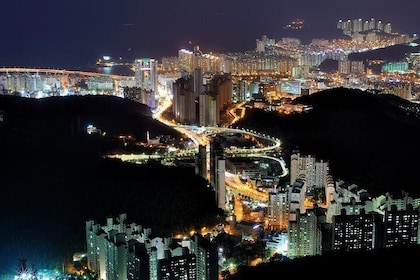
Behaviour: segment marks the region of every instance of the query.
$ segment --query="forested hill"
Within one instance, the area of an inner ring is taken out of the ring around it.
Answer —
[[[49,98],[36,100],[11,96],[0,96],[0,109],[5,119],[0,125],[0,206],[1,223],[0,236],[2,243],[0,258],[0,274],[14,272],[19,258],[25,258],[40,268],[61,268],[62,261],[85,247],[85,221],[92,218],[103,225],[107,216],[115,216],[123,212],[127,213],[129,221],[151,228],[153,233],[160,236],[214,224],[221,213],[216,204],[213,191],[208,188],[206,180],[195,174],[193,168],[166,167],[154,162],[146,165],[131,164],[102,158],[104,154],[122,144],[120,139],[108,135],[133,135],[141,140],[149,130],[151,135],[172,135],[176,140],[180,136],[178,132],[153,119],[149,109],[144,105],[116,97],[104,96],[78,96]],[[108,136],[87,135],[85,128],[89,122],[106,132]]]
[[[420,39],[416,39],[411,45],[407,44],[399,44],[377,49],[364,52],[354,53],[349,54],[349,60],[361,60],[365,61],[370,60],[383,60],[386,62],[391,62],[400,61],[404,60],[408,53],[420,52],[420,46],[416,45],[420,43]]]
[[[53,97],[38,99],[28,98],[6,95],[0,95],[0,108],[3,112],[6,125],[13,126],[17,129],[19,128],[39,131],[52,130],[65,136],[69,134],[74,134],[82,132],[88,124],[92,124],[102,130],[115,135],[130,133],[140,139],[146,139],[145,131],[148,130],[157,134],[168,134],[177,135],[176,131],[171,129],[152,118],[152,113],[149,107],[143,104],[126,99],[113,96],[97,95]]]
[[[325,280],[346,279],[354,278],[359,279],[404,280],[413,279],[413,272],[406,268],[417,265],[415,256],[420,254],[420,247],[416,245],[409,246],[388,248],[379,248],[368,251],[331,251],[319,256],[310,256],[279,262],[262,263],[256,266],[244,266],[239,268],[237,273],[227,278],[229,280],[238,280],[269,279],[276,275],[292,275],[297,279],[321,279]]]
[[[420,131],[419,106],[415,104],[392,95],[380,95],[352,89],[336,88],[295,99],[293,102],[310,105],[313,109],[305,113],[297,113],[290,115],[280,115],[275,112],[267,112],[256,109],[249,109],[245,117],[236,126],[249,128],[259,131],[263,131],[280,138],[287,158],[294,149],[298,149],[303,154],[310,154],[330,162],[331,172],[335,179],[342,179],[350,183],[354,183],[367,190],[374,195],[386,192],[400,194],[402,189],[414,195],[420,195],[420,187],[418,183],[420,171],[420,150],[416,148],[420,142]]]

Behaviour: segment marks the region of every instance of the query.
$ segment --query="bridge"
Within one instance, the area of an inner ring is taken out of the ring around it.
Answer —
[[[128,77],[128,76],[113,75],[93,72],[89,72],[72,70],[57,69],[41,68],[35,68],[13,67],[0,67],[0,73],[35,73],[42,74],[65,75],[74,75],[90,77],[108,77],[113,79],[114,80],[120,80],[121,78]]]

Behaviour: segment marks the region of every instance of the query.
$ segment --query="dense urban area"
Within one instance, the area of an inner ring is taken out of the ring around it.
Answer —
[[[156,177],[164,177],[173,171],[159,171],[158,167],[193,170],[193,185],[204,190],[198,197],[210,199],[214,209],[201,213],[194,226],[182,221],[168,232],[163,230],[165,224],[171,222],[164,217],[156,218],[149,226],[133,219],[139,215],[121,207],[97,220],[83,216],[84,223],[72,231],[82,231],[85,239],[80,250],[72,252],[72,259],[60,260],[61,267],[42,267],[36,260],[21,256],[16,261],[15,279],[101,279],[105,280],[138,279],[194,279],[205,280],[228,279],[246,279],[266,273],[267,266],[284,265],[283,271],[292,271],[285,265],[309,265],[312,257],[315,263],[318,257],[345,257],[344,252],[351,254],[415,246],[420,243],[419,213],[420,195],[406,187],[398,192],[377,187],[371,180],[349,181],[334,176],[334,159],[327,157],[329,151],[309,153],[307,148],[282,138],[288,118],[302,124],[305,117],[320,111],[322,97],[331,99],[331,107],[345,110],[362,102],[370,106],[362,113],[373,112],[378,104],[387,104],[386,118],[393,114],[404,117],[405,124],[413,122],[418,127],[420,92],[420,41],[416,34],[399,34],[393,32],[391,24],[372,19],[339,20],[336,27],[344,34],[339,40],[314,39],[305,46],[299,38],[285,37],[278,40],[263,35],[256,40],[255,50],[239,53],[215,53],[203,51],[199,45],[191,45],[191,49],[180,49],[176,57],[140,58],[131,61],[106,55],[98,59],[93,71],[15,67],[0,67],[0,121],[2,130],[10,129],[15,122],[13,110],[22,110],[30,105],[14,105],[10,98],[43,102],[51,100],[65,112],[65,99],[82,108],[71,120],[71,135],[80,134],[87,138],[119,143],[100,156],[113,164],[150,168]],[[135,132],[124,129],[112,131],[104,125],[104,116],[88,119],[88,111],[103,98],[145,105],[141,116],[175,131],[159,133],[150,126]],[[177,193],[174,187],[172,200],[161,193],[163,204],[175,203]],[[123,181],[120,191],[131,198],[133,190],[121,190],[131,184]],[[287,28],[300,29],[303,22],[295,20]],[[184,195],[183,208],[197,197]],[[402,277],[381,279],[408,279],[391,272],[386,277]],[[59,129],[50,128],[52,137]],[[364,121],[356,115],[353,120]],[[371,275],[383,275],[377,271]],[[338,139],[340,128],[336,129]],[[354,258],[368,258],[363,255]]]

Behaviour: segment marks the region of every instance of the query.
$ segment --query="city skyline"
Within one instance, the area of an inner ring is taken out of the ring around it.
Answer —
[[[339,33],[335,25],[339,19],[372,18],[392,23],[394,32],[416,34],[420,21],[414,12],[420,8],[420,2],[408,0],[392,8],[380,1],[353,1],[350,7],[345,7],[340,3],[329,0],[316,2],[304,0],[297,3],[284,3],[273,1],[257,4],[251,1],[233,2],[216,1],[211,4],[197,3],[188,0],[180,2],[168,1],[139,2],[131,1],[120,3],[109,0],[98,2],[73,1],[70,5],[63,2],[46,1],[41,4],[23,0],[18,2],[5,2],[2,9],[9,12],[3,14],[3,22],[10,23],[3,33],[4,40],[0,50],[0,66],[24,66],[74,68],[84,67],[103,55],[128,58],[151,57],[159,59],[164,56],[176,56],[178,49],[191,47],[191,45],[200,45],[205,52],[220,52],[253,50],[255,46],[255,39],[264,34],[277,40],[284,36],[295,36],[303,39],[332,37]],[[304,20],[304,28],[300,30],[285,30],[285,25],[298,18]]]
[[[321,255],[332,251],[387,248],[403,244],[420,244],[420,198],[416,184],[420,166],[414,164],[420,152],[413,148],[420,139],[420,40],[418,36],[420,1],[402,0],[395,7],[377,0],[342,3],[330,0],[285,3],[280,1],[162,1],[80,1],[67,2],[46,0],[40,3],[23,0],[3,4],[5,26],[0,51],[0,143],[3,165],[2,222],[3,252],[0,256],[0,280],[23,271],[15,269],[17,263],[33,262],[34,269],[61,269],[63,275],[79,268],[74,256],[86,256],[86,266],[106,280],[133,279],[149,271],[149,279],[168,279],[155,273],[186,271],[176,260],[191,264],[192,275],[204,272],[203,249],[193,239],[187,247],[184,239],[174,248],[173,238],[199,233],[211,242],[212,271],[221,273],[275,259],[277,250],[289,259]],[[125,228],[150,254],[146,262],[125,235]],[[168,237],[164,256],[154,242]],[[116,68],[126,68],[131,74],[117,74]],[[127,213],[131,224],[131,229],[123,227]],[[150,270],[130,270],[138,263]],[[222,242],[225,233],[236,242]]]

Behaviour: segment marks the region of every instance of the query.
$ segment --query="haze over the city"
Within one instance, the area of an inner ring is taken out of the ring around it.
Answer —
[[[393,3],[376,0],[367,1],[357,0],[347,3],[331,0],[314,1],[308,0],[283,2],[278,0],[254,1],[225,1],[217,0],[209,2],[185,0],[181,1],[114,1],[110,0],[98,1],[77,0],[73,1],[40,1],[21,0],[2,3],[2,21],[4,26],[0,48],[0,65],[7,66],[53,67],[62,68],[79,68],[95,62],[96,58],[108,55],[130,59],[141,57],[153,57],[159,59],[164,56],[175,56],[180,48],[192,48],[191,44],[198,45],[206,52],[221,52],[253,50],[255,46],[255,39],[264,34],[277,40],[284,36],[299,36],[304,42],[313,38],[332,38],[340,33],[335,27],[338,19],[371,18],[392,23],[394,32],[411,34],[419,32],[420,20],[416,13],[420,8],[420,2],[416,0],[404,0]],[[283,28],[294,19],[303,19],[305,24],[303,30],[292,32]]]

